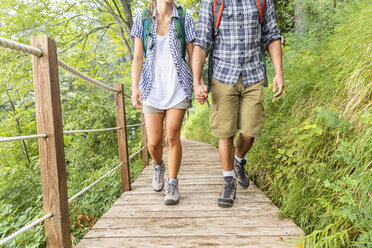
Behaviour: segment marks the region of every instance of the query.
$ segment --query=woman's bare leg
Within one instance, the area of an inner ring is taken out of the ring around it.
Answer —
[[[146,128],[148,139],[148,150],[152,158],[156,165],[160,165],[161,164],[163,152],[162,147],[162,137],[163,129],[164,113],[152,113],[150,114],[145,114],[145,120]]]
[[[182,123],[184,116],[186,110],[176,109],[170,109],[166,111],[166,134],[168,153],[168,174],[169,178],[177,179],[177,176],[180,168],[182,156],[182,150],[180,138],[180,134]]]

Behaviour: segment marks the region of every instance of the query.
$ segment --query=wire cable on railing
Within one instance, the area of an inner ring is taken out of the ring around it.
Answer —
[[[121,127],[116,127],[114,128],[99,129],[83,130],[77,130],[67,131],[63,131],[64,134],[73,134],[86,133],[101,132],[112,131],[121,129]]]
[[[141,126],[145,124],[146,123],[141,123],[139,124],[127,125],[126,127],[128,128]]]
[[[40,134],[38,135],[21,136],[20,136],[4,138],[0,138],[0,143],[3,142],[10,142],[22,140],[26,140],[42,138],[47,138],[47,135],[45,134]]]
[[[32,228],[40,223],[53,216],[51,213],[49,213],[41,218],[22,228],[9,236],[1,240],[0,241],[0,245],[2,245],[11,240],[15,238],[26,231]]]
[[[107,176],[109,175],[118,168],[125,163],[123,163],[123,162],[121,163],[111,170],[94,182],[76,194],[69,199],[68,200],[69,203],[84,193]]]
[[[120,92],[120,90],[104,84],[84,74],[76,69],[72,67],[66,63],[58,59],[58,66],[70,73],[85,81],[94,85],[105,89],[114,92]]]
[[[78,197],[83,194],[91,188],[96,184],[109,175],[122,165],[124,164],[123,162],[119,164],[111,170],[102,176],[94,182],[79,192],[77,193],[69,199],[68,198],[68,203],[72,202],[74,200]],[[128,158],[130,159],[147,147],[146,145],[145,147],[143,147],[138,151],[136,152]]]
[[[146,146],[144,147],[143,147],[139,150],[130,156],[129,155],[129,159],[133,158],[133,157],[146,148],[148,147]]]
[[[27,45],[10,40],[2,37],[0,37],[0,46],[13,50],[20,51],[20,52],[28,54],[38,56],[36,57],[40,57],[43,55],[43,51],[41,49]]]

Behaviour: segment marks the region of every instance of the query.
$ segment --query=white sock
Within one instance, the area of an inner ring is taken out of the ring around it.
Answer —
[[[241,158],[237,157],[236,153],[234,156],[236,160],[240,163],[242,162],[243,158]]]
[[[226,177],[233,177],[234,175],[234,171],[233,170],[229,171],[224,171],[223,169],[223,176]]]
[[[169,182],[169,183],[178,182],[178,179],[172,178],[168,178]]]
[[[153,163],[156,169],[160,169],[161,167],[161,165],[157,165],[154,161]]]

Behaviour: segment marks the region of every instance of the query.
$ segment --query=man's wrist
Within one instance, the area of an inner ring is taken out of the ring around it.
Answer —
[[[283,72],[282,71],[277,73],[276,72],[276,77],[281,78],[279,79],[284,79]]]
[[[201,86],[202,85],[201,80],[199,81],[194,81],[193,84],[194,87]]]

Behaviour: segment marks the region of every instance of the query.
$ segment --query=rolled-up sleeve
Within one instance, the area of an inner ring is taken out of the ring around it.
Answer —
[[[266,3],[266,10],[264,14],[263,21],[263,40],[266,48],[271,42],[272,42],[278,39],[280,39],[280,31],[277,24],[275,14],[275,10],[273,0],[267,0]]]
[[[135,19],[132,29],[131,33],[131,37],[134,38],[136,37],[142,40],[143,40],[143,32],[142,17],[140,13]]]
[[[186,12],[185,21],[185,33],[186,43],[188,43],[195,40],[196,39],[196,35],[195,24],[193,19],[191,15],[187,13]]]
[[[210,46],[212,42],[212,37],[213,17],[213,13],[212,15],[213,9],[213,0],[202,0],[202,1],[199,14],[198,22],[196,32],[196,37],[195,46],[199,46],[207,52],[208,52]]]

